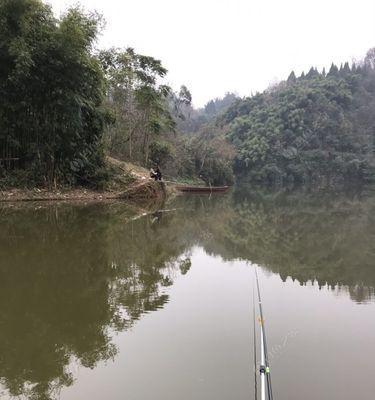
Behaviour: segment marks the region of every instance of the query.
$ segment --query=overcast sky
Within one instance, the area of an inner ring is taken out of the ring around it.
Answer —
[[[99,42],[99,47],[134,47],[136,51],[160,59],[168,70],[168,83],[177,90],[182,83],[192,91],[194,106],[202,106],[211,98],[223,96],[227,91],[233,91],[243,96],[266,89],[271,83],[286,78],[293,69],[297,74],[314,66],[320,68],[329,67],[332,61],[338,63],[362,58],[368,49],[375,46],[375,0],[184,0],[81,0],[80,4],[89,10],[96,10],[103,14],[107,24]],[[58,15],[71,4],[76,4],[78,0],[47,0]]]

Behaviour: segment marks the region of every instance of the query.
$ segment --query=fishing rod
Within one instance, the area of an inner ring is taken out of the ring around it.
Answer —
[[[259,370],[260,378],[260,390],[261,400],[266,400],[266,391],[268,400],[273,400],[273,396],[271,378],[270,369],[267,346],[265,326],[265,323],[263,315],[263,310],[260,289],[259,281],[258,277],[257,268],[255,265],[255,274],[257,287],[259,310],[260,316],[259,320],[260,326],[260,366]],[[257,400],[257,388],[255,385],[255,397]],[[254,356],[254,361],[256,364],[256,353]],[[256,333],[255,330],[255,323],[254,325],[254,338]],[[253,321],[255,322],[255,316]],[[253,315],[255,314],[253,310]],[[256,347],[254,343],[254,348]],[[256,385],[256,378],[255,383]]]
[[[256,323],[255,299],[254,286],[253,287],[253,350],[254,370],[254,400],[258,400],[257,374],[258,372],[257,367],[257,350]]]

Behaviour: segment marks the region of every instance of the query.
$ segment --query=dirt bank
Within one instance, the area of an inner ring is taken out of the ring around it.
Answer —
[[[18,189],[0,190],[0,202],[27,201],[68,201],[72,200],[76,201],[85,200],[100,201],[114,199],[126,199],[130,200],[145,199],[161,199],[166,197],[173,192],[173,188],[169,187],[163,182],[156,182],[150,179],[148,171],[144,168],[108,157],[107,162],[113,173],[112,177],[105,190],[101,191],[84,188],[76,188],[62,187],[54,189],[44,189],[40,188],[26,189]]]

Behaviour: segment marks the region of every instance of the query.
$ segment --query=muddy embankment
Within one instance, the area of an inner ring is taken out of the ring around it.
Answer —
[[[175,191],[173,187],[163,182],[156,182],[150,179],[148,171],[144,168],[132,164],[119,161],[108,157],[107,163],[112,172],[112,177],[105,189],[101,191],[84,188],[75,188],[63,187],[51,189],[36,188],[28,189],[15,188],[4,190],[0,190],[0,202],[31,201],[98,201],[121,199],[131,201],[146,200],[154,200],[158,202],[166,198]]]

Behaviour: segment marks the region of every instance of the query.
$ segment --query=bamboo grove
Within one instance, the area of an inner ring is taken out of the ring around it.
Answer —
[[[102,106],[105,90],[104,79],[99,61],[91,54],[100,24],[100,17],[94,14],[84,14],[77,8],[71,8],[59,21],[55,18],[50,8],[37,0],[1,0],[0,7],[0,98],[0,155],[3,168],[14,168],[28,172],[28,178],[51,185],[59,181],[82,182],[88,181],[102,164],[102,150],[100,144],[107,115]]]

